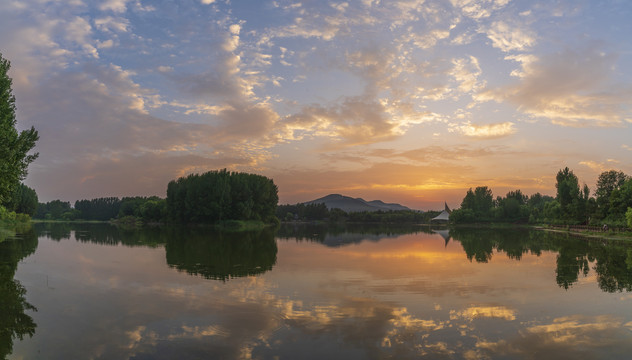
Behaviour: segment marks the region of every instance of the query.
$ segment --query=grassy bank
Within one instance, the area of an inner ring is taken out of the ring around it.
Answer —
[[[554,232],[561,233],[571,234],[585,237],[589,238],[611,240],[632,241],[632,231],[618,232],[612,231],[598,232],[587,230],[579,230],[571,229],[555,228],[544,226],[535,226],[534,228],[541,230]]]

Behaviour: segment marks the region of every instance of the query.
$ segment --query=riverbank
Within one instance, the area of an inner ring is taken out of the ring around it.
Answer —
[[[554,228],[543,226],[534,226],[535,229],[559,233],[569,234],[589,238],[622,241],[632,241],[632,232],[629,231],[625,232],[615,232],[613,231],[597,232],[586,230],[579,230],[558,228]]]

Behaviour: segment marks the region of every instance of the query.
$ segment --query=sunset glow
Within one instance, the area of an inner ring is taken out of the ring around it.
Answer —
[[[632,175],[632,60],[631,23],[632,3],[624,1],[430,0],[285,1],[238,1],[216,0],[165,1],[128,0],[72,1],[27,0],[0,2],[0,53],[10,61],[19,129],[35,127],[41,136],[35,150],[41,155],[30,167],[26,184],[36,189],[41,203],[56,199],[71,201],[107,196],[166,195],[167,182],[182,175],[224,168],[261,174],[273,178],[279,189],[280,204],[308,201],[333,193],[399,203],[422,210],[458,207],[468,188],[488,185],[497,196],[519,188],[524,194],[541,193],[554,196],[556,171],[567,166],[593,190],[599,173],[614,168]]]

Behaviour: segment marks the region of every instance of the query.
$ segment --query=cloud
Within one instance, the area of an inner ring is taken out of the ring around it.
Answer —
[[[632,90],[627,86],[614,84],[610,78],[616,58],[616,54],[604,52],[601,47],[594,44],[577,50],[566,49],[561,52],[523,62],[523,68],[520,74],[520,82],[512,85],[482,91],[478,96],[478,100],[489,99],[509,102],[517,105],[520,110],[535,117],[550,119],[553,123],[565,126],[621,126],[626,119],[631,118],[630,110]]]
[[[104,0],[99,7],[100,10],[105,11],[111,11],[117,13],[122,13],[126,11],[127,9],[127,3],[131,0]]]
[[[597,172],[601,173],[602,172],[606,169],[606,167],[603,163],[599,163],[594,161],[583,161],[579,162],[580,165],[584,165],[588,167],[594,171]]]
[[[456,8],[460,10],[464,15],[475,20],[479,20],[490,17],[494,11],[500,10],[508,4],[511,0],[450,0],[451,4]]]
[[[508,136],[513,134],[517,131],[514,127],[514,123],[510,122],[504,122],[502,123],[479,125],[468,123],[464,124],[453,127],[457,131],[468,137],[484,139],[493,139]]]
[[[107,17],[98,18],[94,20],[94,24],[98,30],[108,32],[122,32],[120,33],[128,32],[130,25],[130,23],[128,19],[120,17],[107,16]]]
[[[396,124],[390,121],[386,115],[384,106],[371,99],[363,97],[348,97],[341,103],[326,107],[315,105],[304,107],[302,111],[285,118],[282,123],[284,132],[295,139],[306,134],[317,136],[325,136],[342,141],[341,145],[345,146],[378,142],[394,138],[396,134]]]
[[[485,85],[479,82],[478,78],[482,73],[477,57],[470,56],[469,59],[464,58],[452,60],[453,68],[451,75],[458,84],[457,89],[463,93],[472,93]]]
[[[36,92],[24,97],[22,119],[35,125],[41,137],[38,147],[40,158],[32,167],[31,175],[42,199],[113,196],[140,194],[163,194],[167,181],[190,173],[225,167],[236,169],[254,167],[268,156],[269,139],[264,136],[276,118],[276,114],[263,105],[254,105],[218,111],[216,125],[183,123],[168,121],[149,115],[146,110],[152,106],[154,95],[131,80],[132,73],[115,66],[87,66],[82,74],[63,73],[41,84]],[[129,183],[130,176],[137,180]]]
[[[530,32],[519,28],[514,24],[510,25],[502,21],[496,21],[490,25],[490,26],[485,32],[488,38],[492,41],[492,45],[504,52],[519,51],[525,51],[535,45],[536,41],[534,35]]]

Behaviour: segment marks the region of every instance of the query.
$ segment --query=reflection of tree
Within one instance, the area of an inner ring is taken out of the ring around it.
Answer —
[[[168,233],[161,228],[157,227],[153,227],[126,229],[105,223],[85,223],[81,224],[65,223],[41,223],[35,225],[40,236],[44,236],[53,240],[59,241],[63,239],[70,239],[74,230],[74,237],[77,241],[114,246],[121,245],[133,247],[138,246],[152,247],[166,243]]]
[[[37,247],[38,241],[37,235],[32,230],[20,235],[17,239],[9,240],[0,243],[0,358],[6,358],[12,351],[14,338],[22,340],[26,335],[31,336],[35,333],[36,324],[30,316],[25,313],[27,310],[36,311],[36,308],[26,301],[26,291],[19,281],[13,279],[19,261],[25,257],[33,253]]]
[[[174,231],[167,241],[166,248],[166,255],[169,266],[188,273],[202,276],[208,279],[220,280],[224,281],[234,277],[240,277],[260,274],[272,269],[276,262],[277,247],[273,229],[266,229],[260,231],[246,232],[215,232],[208,229],[183,229]]]
[[[586,249],[585,242],[578,240],[564,242],[558,250],[556,274],[556,278],[557,284],[565,289],[567,289],[578,281],[578,276],[581,272],[585,276],[587,276],[589,272],[589,264],[586,255]]]
[[[632,248],[624,248],[620,246],[603,247],[601,253],[597,259],[597,263],[595,269],[598,275],[598,280],[599,286],[602,290],[607,292],[626,291],[632,291]]]
[[[590,263],[594,263],[594,269],[596,273],[599,286],[605,292],[625,291],[632,291],[632,248],[629,244],[617,242],[607,242],[571,237],[567,234],[563,234],[543,231],[533,231],[526,229],[455,228],[450,230],[450,236],[462,244],[467,257],[470,261],[489,262],[494,252],[505,253],[509,258],[520,260],[523,254],[528,253],[539,255],[544,251],[557,252],[556,267],[556,282],[562,288],[567,289],[577,282],[580,274],[587,276],[590,270]]]
[[[366,240],[375,241],[379,241],[385,238],[392,238],[402,235],[422,232],[430,234],[434,233],[430,228],[417,225],[387,224],[359,224],[351,223],[347,224],[305,223],[285,223],[280,226],[277,232],[277,238],[317,242],[327,246],[336,247],[349,244],[356,244]]]

